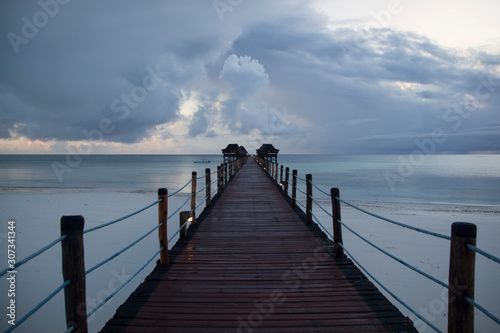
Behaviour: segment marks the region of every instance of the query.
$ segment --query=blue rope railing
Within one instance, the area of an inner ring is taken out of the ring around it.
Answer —
[[[167,218],[167,220],[171,219],[174,215],[180,211],[187,203],[192,198],[193,194],[189,194],[191,195],[177,208],[177,210],[170,214]]]
[[[467,244],[467,247],[472,250],[481,255],[495,262],[500,264],[500,258],[497,257],[483,250],[482,250],[475,246],[471,244]]]
[[[331,194],[326,192],[320,188],[311,181],[309,181],[313,187],[320,191],[320,192],[324,194],[328,197],[331,197]]]
[[[179,233],[187,224],[190,221],[186,221],[171,237],[168,241],[170,243]]]
[[[402,300],[392,292],[384,285],[369,272],[365,267],[360,264],[344,246],[341,242],[339,244],[342,248],[357,265],[381,287],[390,295],[401,304],[411,312],[425,323],[435,330],[436,332],[443,333],[443,332],[421,315],[408,305]]]
[[[173,193],[168,195],[169,198],[173,196],[174,196],[180,192],[189,185],[192,181],[192,179],[190,179],[185,185]]]
[[[464,297],[467,302],[479,310],[495,322],[500,325],[500,319],[494,315],[482,306],[480,305],[470,298],[466,296]]]
[[[147,206],[136,211],[132,213],[122,217],[106,223],[100,225],[86,230],[84,230],[84,234],[87,233],[92,232],[97,230],[111,225],[129,218],[140,213],[157,204],[162,200],[160,199]]]
[[[87,275],[96,269],[100,267],[118,256],[135,245],[148,236],[153,232],[163,225],[163,223],[157,225],[149,231],[139,238],[122,249],[111,256],[105,259],[91,268],[86,271],[84,275]]]
[[[17,321],[15,325],[9,327],[4,333],[8,333],[11,332],[18,327],[23,323],[36,312],[48,302],[64,288],[68,285],[70,284],[70,280],[68,280],[63,283],[37,305],[27,313],[27,314]]]
[[[49,249],[63,240],[68,236],[64,235],[45,246],[39,250],[33,253],[27,257],[15,263],[13,267],[9,267],[0,272],[0,277],[6,274],[10,271],[16,270],[18,268],[22,265],[33,259],[39,255],[43,253]]]
[[[203,201],[202,199],[201,201],[197,206],[196,204],[195,209],[199,208],[201,206],[205,203],[208,198],[208,196],[206,196]]]
[[[93,314],[107,302],[113,297],[120,291],[147,266],[150,262],[154,260],[159,253],[165,248],[161,247],[147,262],[128,279],[120,286],[93,309],[89,312],[87,314],[87,318],[88,318]]]
[[[409,268],[425,277],[446,288],[449,289],[449,285],[432,276],[413,266],[401,259],[384,250],[370,241],[365,238],[348,226],[340,220],[337,221],[344,227],[350,231],[359,238],[370,245],[384,254],[388,256],[398,262]]]
[[[352,204],[339,198],[335,198],[345,204],[351,207],[364,213],[377,218],[396,225],[416,231],[429,235],[448,240],[451,240],[451,237],[449,236],[430,231],[420,228],[405,224],[386,218],[363,209]]]

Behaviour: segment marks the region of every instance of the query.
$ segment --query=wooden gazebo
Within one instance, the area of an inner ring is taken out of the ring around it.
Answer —
[[[257,156],[268,162],[275,163],[277,162],[277,155],[279,151],[279,150],[275,148],[272,144],[264,144],[258,149],[257,150]]]
[[[221,149],[224,157],[224,163],[230,163],[235,161],[240,158],[242,158],[248,155],[247,150],[242,146],[237,145],[239,144],[228,144],[228,145],[225,149]]]

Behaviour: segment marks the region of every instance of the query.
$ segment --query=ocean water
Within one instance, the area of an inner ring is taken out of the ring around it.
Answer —
[[[395,155],[278,155],[278,163],[293,170],[297,168],[299,177],[304,179],[306,174],[312,174],[313,182],[327,193],[331,187],[338,187],[343,198],[356,201],[410,203],[449,204],[499,206],[500,202],[500,155],[423,155],[417,156]],[[86,155],[82,156],[62,155],[0,155],[0,191],[59,190],[83,189],[101,191],[135,191],[154,192],[161,187],[166,187],[171,191],[177,190],[190,179],[192,171],[196,171],[200,177],[208,167],[213,173],[222,161],[222,155]],[[212,163],[192,163],[206,159]],[[320,192],[315,190],[315,196],[325,196]]]

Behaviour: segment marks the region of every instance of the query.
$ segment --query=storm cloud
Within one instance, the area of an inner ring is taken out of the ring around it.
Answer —
[[[369,29],[333,22],[315,10],[309,1],[275,1],[272,6],[264,1],[248,1],[217,8],[212,1],[149,1],[145,3],[130,1],[69,1],[44,0],[37,2],[3,1],[0,11],[0,98],[0,139],[9,142],[22,138],[51,142],[90,140],[128,145],[167,136],[202,149],[207,141],[221,142],[237,135],[241,143],[272,139],[282,150],[339,153],[408,153],[417,148],[418,140],[431,139],[438,130],[445,139],[436,144],[436,152],[464,153],[482,151],[500,151],[500,55],[480,50],[451,48],[443,46],[421,34],[374,25]],[[185,129],[170,130],[176,125]]]

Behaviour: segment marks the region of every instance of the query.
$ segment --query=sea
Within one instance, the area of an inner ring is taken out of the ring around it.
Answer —
[[[326,193],[333,187],[339,188],[342,198],[357,201],[407,203],[443,204],[491,206],[500,206],[500,155],[425,155],[279,155],[278,163],[291,171],[297,169],[299,179],[305,179],[305,174],[311,174],[314,184]],[[214,173],[223,160],[222,155],[0,155],[0,191],[69,191],[73,190],[106,191],[155,192],[161,187],[167,187],[172,192],[181,188],[191,177],[191,172],[196,171],[199,176],[204,174],[207,167]],[[323,193],[317,189],[315,196],[324,197]]]
[[[169,214],[189,198],[190,186],[184,187],[196,171],[200,190],[204,183],[204,174],[208,168],[214,181],[217,167],[224,161],[222,155],[0,155],[0,217],[3,227],[0,232],[0,270],[7,266],[7,234],[10,220],[16,222],[16,260],[22,259],[59,237],[59,220],[62,215],[85,215],[86,229],[121,217],[154,202],[159,188],[167,188],[170,194],[177,192],[169,201]],[[328,208],[330,199],[327,194],[334,187],[339,188],[341,197],[345,200],[407,223],[449,235],[450,223],[458,220],[473,221],[478,224],[478,242],[486,251],[499,255],[500,219],[500,155],[305,155],[279,154],[277,162],[290,172],[297,169],[298,179],[297,187],[305,191],[306,174],[312,175],[314,198]],[[446,290],[431,281],[421,281],[419,275],[401,268],[400,264],[382,255],[346,231],[343,238],[351,252],[378,278],[391,287],[393,291],[444,331],[446,327]],[[449,244],[442,240],[411,234],[407,230],[380,223],[356,211],[344,209],[342,217],[380,246],[446,282]],[[60,246],[56,245],[17,270],[15,301],[18,320],[62,283]],[[87,309],[91,310],[131,277],[158,248],[158,237],[153,233],[129,250],[87,275]],[[113,225],[85,235],[85,264],[88,268],[127,246],[158,223],[158,209],[150,208],[142,213]],[[500,315],[500,265],[478,257],[476,269],[476,296],[482,305]],[[13,332],[65,332],[63,293],[62,291]],[[91,332],[96,332],[112,317],[116,310],[154,268],[154,260],[126,286],[88,319]],[[495,322],[477,313],[477,332],[498,332]],[[9,283],[3,276],[0,280],[0,306],[5,310],[12,298],[8,296]],[[422,324],[403,308],[393,301],[403,313],[411,318],[420,332],[432,332],[430,328]],[[178,217],[168,220],[168,236],[173,236],[179,225]],[[314,206],[315,215],[331,229],[331,220]],[[0,312],[0,331],[9,328],[5,314]],[[304,201],[304,196],[299,190],[297,199]],[[204,193],[199,193],[198,199],[203,201]]]

